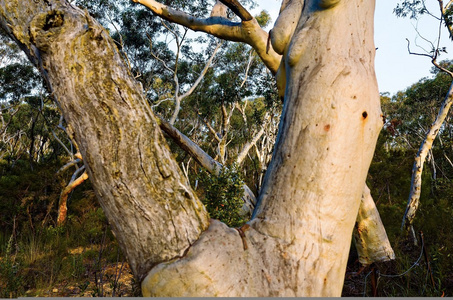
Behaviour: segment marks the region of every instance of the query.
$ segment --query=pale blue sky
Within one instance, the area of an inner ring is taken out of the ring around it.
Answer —
[[[405,18],[398,18],[393,14],[393,10],[399,1],[383,0],[377,0],[375,19],[375,42],[378,49],[376,55],[376,70],[380,91],[394,93],[407,87],[416,82],[423,77],[430,76],[430,71],[432,67],[430,59],[426,57],[417,56],[408,54],[406,37],[411,41],[411,51],[423,53],[424,49],[429,51],[431,46],[421,38],[417,36],[416,28],[424,38],[436,43],[439,30],[439,21],[429,16],[424,16],[418,21]],[[447,47],[447,51],[453,51],[452,43],[448,36],[448,34],[442,27],[441,46]],[[437,13],[439,9],[437,0],[426,0],[428,7],[433,13]],[[448,59],[452,58],[452,54],[442,54],[438,60]],[[417,44],[423,48],[417,47]]]
[[[400,1],[396,0],[377,0],[375,18],[375,44],[378,49],[376,53],[376,73],[378,80],[379,88],[381,92],[389,92],[393,94],[400,90],[403,90],[423,77],[430,76],[430,72],[432,65],[429,58],[425,57],[410,55],[407,50],[407,37],[411,42],[411,50],[414,52],[423,52],[423,49],[415,47],[417,43],[429,51],[430,46],[420,38],[417,38],[416,27],[423,36],[435,42],[437,37],[439,22],[428,16],[422,18],[418,22],[407,18],[398,18],[393,14],[393,10]],[[280,7],[281,0],[262,0],[257,2],[259,3],[259,8],[268,10],[273,17],[274,22]],[[444,30],[440,45],[446,46],[448,50],[453,51],[452,43],[448,38],[448,36]],[[436,0],[426,0],[427,4],[434,5],[429,7],[432,11],[437,13],[438,8]],[[440,59],[452,58],[451,54],[443,54]]]

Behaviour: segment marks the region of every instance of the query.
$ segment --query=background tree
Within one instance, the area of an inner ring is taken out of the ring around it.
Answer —
[[[406,211],[403,218],[402,228],[404,226],[412,231],[413,238],[416,243],[417,239],[412,224],[412,223],[419,205],[420,194],[422,185],[421,181],[424,163],[425,160],[432,147],[434,140],[440,131],[446,117],[453,102],[453,82],[448,90],[435,119],[429,129],[426,133],[426,137],[422,143],[416,156],[412,172],[412,179],[410,192]],[[404,17],[410,15],[411,18],[416,18],[421,15],[426,14],[436,18],[435,15],[426,8],[425,1],[403,1],[395,10],[396,15]],[[408,40],[408,49],[410,54],[414,54],[429,57],[434,65],[441,71],[447,73],[453,79],[453,73],[437,62],[437,58],[442,52],[446,52],[446,48],[440,46],[441,31],[439,30],[437,42],[433,43],[426,39],[431,46],[430,52],[421,54],[411,52]],[[451,1],[444,5],[442,0],[438,1],[440,10],[438,19],[441,26],[445,26],[451,38],[453,34],[451,23],[452,2]]]

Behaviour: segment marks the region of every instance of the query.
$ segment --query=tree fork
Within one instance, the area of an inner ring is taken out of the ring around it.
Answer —
[[[287,90],[281,126],[273,159],[265,180],[258,210],[248,229],[240,233],[217,221],[212,221],[209,227],[206,212],[193,193],[169,153],[153,115],[141,93],[141,88],[131,77],[106,32],[80,10],[70,8],[66,2],[50,1],[53,10],[62,13],[48,19],[50,8],[31,0],[27,6],[20,5],[18,0],[0,0],[0,13],[2,26],[21,43],[22,48],[37,62],[42,62],[42,71],[47,78],[67,120],[72,126],[98,197],[135,274],[141,279],[148,274],[142,284],[144,295],[169,296],[173,295],[262,296],[340,296],[350,240],[359,205],[365,179],[379,130],[382,125],[374,69],[373,20],[374,0],[344,0],[327,10],[322,9],[318,0],[307,1],[290,42],[284,51],[287,74]]]

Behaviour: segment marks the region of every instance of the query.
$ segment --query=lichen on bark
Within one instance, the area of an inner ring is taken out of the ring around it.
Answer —
[[[126,255],[134,273],[140,280],[155,264],[182,256],[208,225],[208,217],[204,207],[188,184],[171,155],[157,123],[142,93],[141,87],[132,77],[107,32],[85,12],[73,7],[65,1],[54,0],[49,6],[31,1],[25,8],[19,5],[11,15],[7,8],[18,1],[0,1],[1,24],[7,27],[10,34],[23,41],[21,45],[48,81],[49,86],[67,122],[70,123],[95,191],[123,251]]]

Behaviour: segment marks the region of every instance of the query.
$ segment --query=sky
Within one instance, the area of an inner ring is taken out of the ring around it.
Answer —
[[[428,16],[424,16],[418,21],[411,20],[408,18],[398,18],[394,15],[393,10],[400,1],[396,0],[376,0],[375,23],[375,44],[377,48],[376,55],[376,74],[380,92],[388,92],[392,95],[397,92],[403,90],[412,84],[424,77],[429,77],[432,66],[430,59],[425,57],[408,54],[406,37],[411,41],[411,52],[427,53],[423,50],[430,49],[430,45],[421,38],[417,36],[417,30],[426,39],[436,42],[438,34],[439,25],[438,21],[433,18]],[[271,15],[275,22],[280,6],[281,0],[262,0],[258,1],[259,9],[256,9],[252,12],[257,12],[261,9],[266,9]],[[441,46],[445,46],[453,52],[453,45],[444,29],[441,39]],[[437,0],[426,0],[429,9],[434,12],[438,11]],[[449,54],[444,54],[438,59],[452,59],[453,55]],[[418,45],[424,48],[417,47]]]

